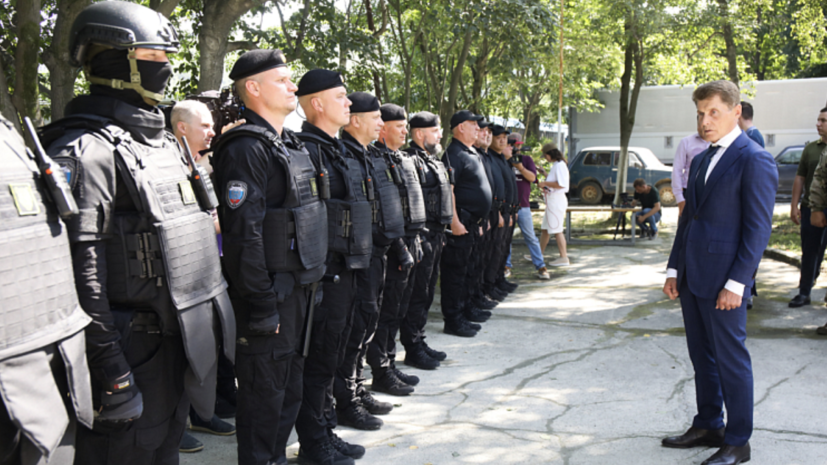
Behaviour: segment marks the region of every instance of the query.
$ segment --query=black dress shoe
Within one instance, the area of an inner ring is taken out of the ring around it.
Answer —
[[[747,462],[751,459],[751,449],[749,443],[744,444],[746,445],[740,446],[724,445],[714,454],[702,463],[701,465],[736,465]]]
[[[724,445],[724,428],[716,430],[708,430],[697,428],[693,426],[682,435],[673,437],[668,437],[662,440],[662,446],[673,448],[689,448],[701,446],[714,447],[720,447]]]
[[[789,302],[788,306],[791,308],[796,308],[801,307],[805,305],[808,305],[812,302],[809,296],[798,294]]]
[[[214,415],[210,421],[203,421],[195,414],[191,419],[191,424],[190,429],[194,431],[206,432],[206,433],[223,436],[228,436],[236,434],[236,429],[234,425],[228,422],[221,420],[218,416]]]

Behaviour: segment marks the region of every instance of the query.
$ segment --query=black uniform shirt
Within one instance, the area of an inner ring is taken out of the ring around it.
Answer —
[[[230,285],[230,293],[236,298],[241,298],[247,305],[248,309],[235,309],[240,320],[244,319],[243,314],[248,310],[251,317],[258,319],[266,318],[278,324],[277,299],[272,280],[265,263],[264,243],[265,239],[262,234],[263,221],[267,210],[281,207],[286,197],[287,171],[276,158],[271,145],[254,136],[241,136],[225,144],[220,143],[212,159],[216,181],[215,185],[220,204],[218,210],[223,242],[223,264],[225,276]],[[261,126],[278,135],[269,123],[250,109],[246,109],[242,116],[248,124]],[[239,321],[238,326],[239,335],[245,334],[248,321]],[[237,203],[232,209],[229,201],[232,188]],[[288,147],[292,142],[289,137],[281,137]],[[239,203],[237,199],[239,195],[243,196]]]
[[[345,166],[343,161],[336,159],[343,157],[344,147],[340,140],[332,137],[314,125],[305,121],[302,125],[302,132],[310,134],[321,138],[326,142],[320,146],[314,141],[304,143],[311,157],[318,170],[320,156],[324,157],[324,164],[327,170],[331,197],[333,199],[344,199],[347,195],[347,189],[342,170]]]
[[[502,181],[503,190],[503,194],[500,198],[504,203],[504,207],[508,206],[508,209],[504,209],[506,213],[510,212],[510,207],[519,202],[517,194],[516,179],[510,166],[502,154],[489,149],[488,154],[492,162],[492,167],[495,167]]]
[[[479,155],[473,150],[454,138],[446,150],[445,155],[449,160],[455,176],[454,194],[456,198],[456,205],[458,209],[463,209],[469,212],[477,218],[483,218],[488,216],[492,203],[492,191],[482,162]]]
[[[496,201],[492,206],[492,211],[497,211],[504,200],[505,196],[505,188],[504,181],[497,162],[489,151],[485,151],[477,150],[481,153],[481,157],[490,174],[489,180],[493,195],[493,197]]]

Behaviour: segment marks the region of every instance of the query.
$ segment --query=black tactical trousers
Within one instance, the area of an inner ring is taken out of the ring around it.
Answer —
[[[474,224],[465,225],[469,233],[458,237],[446,233],[446,241],[440,262],[441,305],[443,315],[445,320],[454,320],[461,316],[462,312],[470,297],[467,278],[474,271],[475,263],[471,259],[475,243],[480,242],[478,225]]]
[[[75,453],[75,438],[78,425],[68,388],[66,368],[57,344],[52,344],[39,350],[44,352],[49,362],[56,386],[64,402],[69,421],[68,425],[61,441],[56,449],[51,454],[49,463],[60,465],[71,464]],[[29,438],[19,430],[17,426],[10,417],[5,403],[0,399],[0,465],[36,465],[45,464],[45,457]],[[28,408],[37,409],[39,405],[29,405]],[[51,409],[48,413],[52,413]]]
[[[407,300],[410,296],[410,292],[406,293],[412,274],[418,265],[407,271],[400,270],[400,264],[395,252],[391,251],[387,254],[387,268],[382,300],[377,326],[374,336],[368,346],[366,356],[368,364],[371,366],[374,376],[391,367],[391,363],[395,358],[395,339],[402,319],[407,308]],[[409,250],[413,250],[413,248],[409,246]]]
[[[489,245],[489,252],[486,258],[483,273],[483,291],[487,293],[495,286],[499,276],[503,273],[503,267],[499,265],[504,264],[507,249],[505,248],[507,236],[506,232],[508,228],[508,219],[506,216],[504,226],[492,229],[492,239]]]
[[[189,411],[189,400],[184,392],[184,374],[188,365],[181,335],[164,336],[157,332],[133,331],[121,340],[127,344],[124,352],[138,386],[142,393],[144,406],[142,416],[128,425],[122,432],[103,432],[78,426],[75,465],[105,465],[109,464],[130,465],[173,465],[179,463],[179,446],[186,424],[186,418]],[[101,386],[93,380],[93,392],[100,392]]]
[[[495,281],[498,284],[505,280],[505,268],[508,258],[511,253],[514,231],[517,224],[516,214],[511,214],[510,217],[513,223],[511,226],[507,226],[508,218],[505,218],[506,224],[504,231],[503,248],[499,263],[494,265],[497,270],[497,277]]]
[[[424,337],[424,330],[427,322],[428,312],[434,300],[436,283],[439,277],[439,266],[445,239],[445,233],[436,230],[432,230],[425,234],[420,235],[423,252],[423,259],[414,269],[409,287],[410,295],[407,311],[401,322],[400,331],[400,341],[407,349],[420,343]]]
[[[295,287],[291,295],[278,305],[280,324],[278,335],[245,336],[237,338],[236,355],[236,372],[238,383],[236,424],[238,445],[238,465],[267,465],[284,456],[287,442],[302,403],[302,375],[304,360],[298,350],[301,346],[304,321],[308,299],[308,289],[304,287]],[[234,309],[243,306],[245,302],[233,300]]]
[[[340,278],[339,284],[325,283],[323,300],[315,310],[310,351],[304,363],[303,392],[302,403],[296,423],[296,430],[302,445],[309,448],[328,438],[328,429],[335,428],[335,413],[332,409],[332,391],[336,370],[343,361],[354,313],[356,292],[356,284],[354,272],[343,268],[335,272]],[[329,266],[328,275],[332,272]]]
[[[333,392],[338,408],[344,408],[356,401],[358,388],[364,382],[363,371],[363,360],[367,347],[373,336],[377,326],[383,295],[386,266],[386,254],[389,247],[374,247],[369,269],[355,272],[356,290],[356,302],[352,326],[348,338],[343,361],[337,369],[334,385]]]
[[[470,258],[470,261],[466,276],[466,285],[468,289],[468,298],[465,303],[467,308],[474,305],[470,302],[475,298],[482,297],[482,290],[483,272],[486,265],[485,259],[488,248],[491,242],[492,228],[486,231],[483,223],[483,234],[479,237],[475,237],[475,240]]]

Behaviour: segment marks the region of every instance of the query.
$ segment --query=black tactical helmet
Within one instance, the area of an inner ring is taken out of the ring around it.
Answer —
[[[90,44],[97,44],[116,49],[145,48],[161,50],[171,53],[177,53],[180,44],[177,33],[169,20],[156,11],[138,4],[122,1],[105,1],[90,5],[83,10],[74,21],[70,34],[71,39],[70,60],[74,66],[82,66],[89,59],[88,54]]]

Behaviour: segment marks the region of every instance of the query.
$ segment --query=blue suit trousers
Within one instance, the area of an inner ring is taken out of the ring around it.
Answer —
[[[695,370],[696,399],[698,412],[693,421],[693,426],[703,429],[714,430],[726,426],[725,443],[734,446],[743,446],[750,438],[753,428],[753,378],[750,355],[745,345],[746,335],[746,298],[742,299],[742,303],[739,308],[728,311],[715,309],[716,300],[697,297],[691,292],[685,278],[679,291],[686,332],[689,354]],[[727,414],[726,425],[724,421],[724,406]]]

